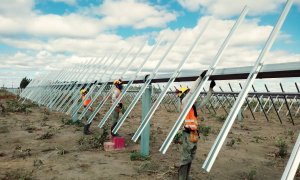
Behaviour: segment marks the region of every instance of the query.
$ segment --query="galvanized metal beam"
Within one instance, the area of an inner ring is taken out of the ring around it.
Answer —
[[[213,164],[226,138],[229,132],[242,105],[244,100],[250,89],[258,73],[261,69],[262,68],[265,57],[268,53],[274,42],[285,19],[292,5],[292,0],[288,0],[286,5],[277,23],[273,29],[266,43],[255,64],[251,72],[248,77],[244,87],[242,91],[239,95],[224,124],[215,142],[204,163],[202,167],[204,169],[208,172],[210,171]]]
[[[213,73],[223,54],[231,39],[231,38],[245,17],[248,11],[248,7],[245,7],[241,13],[238,19],[234,25],[218,51],[207,72],[201,81],[197,88],[192,95],[188,100],[186,105],[183,109],[179,117],[164,142],[159,151],[160,151],[164,154],[165,154],[172,141],[183,122],[186,116],[197,98],[200,94],[205,84]]]

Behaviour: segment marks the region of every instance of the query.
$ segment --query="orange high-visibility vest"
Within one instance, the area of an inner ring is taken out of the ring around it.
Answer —
[[[197,118],[196,116],[193,108],[191,108],[186,117],[184,122],[184,126],[189,129],[193,130],[197,130],[198,129],[198,125]]]
[[[88,98],[84,101],[85,98],[85,96],[82,96],[82,100],[85,102],[83,102],[84,107],[88,106],[90,104],[91,100],[91,98]]]

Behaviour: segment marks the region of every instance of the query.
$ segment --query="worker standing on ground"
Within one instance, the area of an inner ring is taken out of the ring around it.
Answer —
[[[114,110],[112,114],[112,118],[111,135],[114,136],[119,136],[117,132],[115,135],[112,131],[117,124],[119,119],[119,115],[121,111],[124,111],[124,108],[122,103],[121,102],[119,103],[118,104]],[[121,93],[123,88],[122,81],[123,80],[119,79],[113,82],[113,84],[115,87],[113,91],[112,98],[112,104],[117,100]]]
[[[181,157],[180,166],[178,172],[178,174],[179,180],[186,180],[188,179],[192,161],[194,158],[196,151],[197,147],[197,143],[199,136],[197,117],[197,112],[195,104],[194,104],[187,115],[184,122],[184,126],[182,132],[182,141],[181,139],[182,145]],[[206,73],[206,71],[204,71],[201,75],[192,85],[190,89],[186,87],[179,88],[181,89],[177,91],[181,104],[181,109],[186,106],[187,102],[191,95],[192,95]],[[206,97],[205,98],[198,107],[199,108],[206,104],[207,100],[208,101],[212,94],[215,83],[213,79],[210,84],[210,87]]]
[[[89,97],[86,99],[85,100],[86,96],[87,92],[88,94],[88,90],[83,88],[83,89],[80,90],[81,96],[83,102],[84,108],[85,108],[89,105],[91,101],[91,97]],[[87,123],[84,125],[83,133],[86,135],[90,135],[91,133],[89,129],[91,124],[92,123]],[[89,118],[93,112],[93,108],[91,107],[89,107],[88,111],[85,113],[84,118],[86,119],[86,123],[87,122]]]

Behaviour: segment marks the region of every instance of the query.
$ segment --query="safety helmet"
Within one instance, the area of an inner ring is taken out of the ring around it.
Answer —
[[[114,85],[118,84],[122,84],[122,80],[120,79],[116,80],[113,82]]]
[[[80,92],[80,94],[83,94],[87,92],[87,90],[85,89],[81,89]]]
[[[179,98],[180,96],[181,98],[182,94],[183,94],[188,90],[190,89],[186,87],[182,87],[179,89],[179,93],[177,94]]]

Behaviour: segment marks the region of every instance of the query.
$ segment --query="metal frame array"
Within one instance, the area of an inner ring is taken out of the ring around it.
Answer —
[[[158,107],[162,105],[166,108],[173,108],[178,111],[178,100],[171,87],[174,82],[192,80],[196,79],[199,75],[195,76],[185,76],[182,73],[182,68],[198,45],[208,25],[209,21],[206,22],[193,43],[189,48],[173,73],[169,74],[159,74],[159,69],[162,64],[181,36],[181,30],[178,34],[174,41],[170,44],[162,43],[163,39],[151,47],[151,49],[145,57],[141,55],[143,50],[147,43],[139,47],[137,51],[133,52],[132,46],[124,55],[121,49],[112,59],[113,55],[107,56],[103,56],[100,60],[97,58],[93,58],[79,65],[71,67],[65,70],[57,71],[52,71],[38,79],[34,79],[20,95],[20,99],[29,99],[53,110],[61,111],[76,117],[83,105],[79,92],[80,89],[87,88],[90,90],[86,98],[92,97],[92,100],[88,107],[84,108],[78,118],[81,120],[87,111],[92,105],[96,106],[95,110],[88,120],[88,123],[92,122],[100,110],[108,109],[98,126],[102,128],[119,102],[125,101],[129,104],[127,110],[122,116],[113,130],[114,134],[118,131],[141,97],[152,83],[167,82],[164,87],[152,85],[159,91],[153,90],[152,95],[155,99],[152,105],[147,112],[143,112],[142,120],[139,127],[131,139],[136,142],[145,129],[149,130],[149,122]],[[159,150],[164,154],[169,147],[175,135],[182,125],[185,117],[192,106],[196,102],[199,97],[204,98],[206,94],[204,87],[208,80],[220,80],[231,79],[234,74],[240,74],[237,79],[247,78],[247,80],[243,88],[240,84],[241,92],[234,92],[230,84],[229,85],[231,92],[224,92],[220,86],[220,92],[215,92],[203,109],[216,113],[221,107],[228,116],[217,138],[202,167],[204,169],[209,172],[239,112],[243,117],[243,112],[248,108],[255,120],[255,112],[262,111],[269,122],[268,114],[273,107],[275,110],[280,122],[282,122],[279,112],[286,108],[285,115],[289,115],[294,125],[294,121],[291,109],[295,110],[294,116],[298,115],[300,106],[299,99],[299,88],[295,82],[298,93],[286,93],[280,83],[282,93],[271,93],[266,85],[267,92],[263,93],[257,92],[253,84],[254,80],[262,76],[269,77],[299,77],[299,70],[296,65],[289,67],[289,62],[285,66],[267,65],[263,64],[265,58],[273,44],[286,17],[292,5],[292,0],[288,0],[284,9],[277,23],[271,33],[254,66],[239,68],[216,69],[219,62],[231,39],[248,12],[248,7],[244,8],[208,68],[207,72],[188,101],[187,105],[183,109],[174,125]],[[156,65],[152,72],[140,75],[144,66],[159,47],[166,48],[166,50]],[[113,88],[112,84],[113,80],[118,78],[125,79],[124,84],[127,84],[121,95],[114,104],[109,103],[108,99],[112,93]],[[139,67],[131,71],[131,65],[140,56],[143,60]],[[294,150],[292,159],[298,159],[299,150]],[[294,161],[287,165],[287,169],[294,169],[295,165]],[[151,95],[143,96],[143,98],[149,98],[150,101],[145,101],[150,107],[151,101]],[[129,60],[125,61],[132,52],[133,56]],[[141,84],[140,87],[133,86],[134,83]],[[299,146],[299,137],[297,142],[294,149]],[[127,77],[128,72],[136,72]],[[125,67],[120,74],[121,66]],[[268,72],[266,67],[272,67]],[[193,72],[194,74],[200,74],[200,72]],[[244,110],[240,108],[245,104]],[[277,109],[278,102],[281,106]],[[251,87],[253,92],[249,93]],[[250,106],[255,103],[254,107]]]

